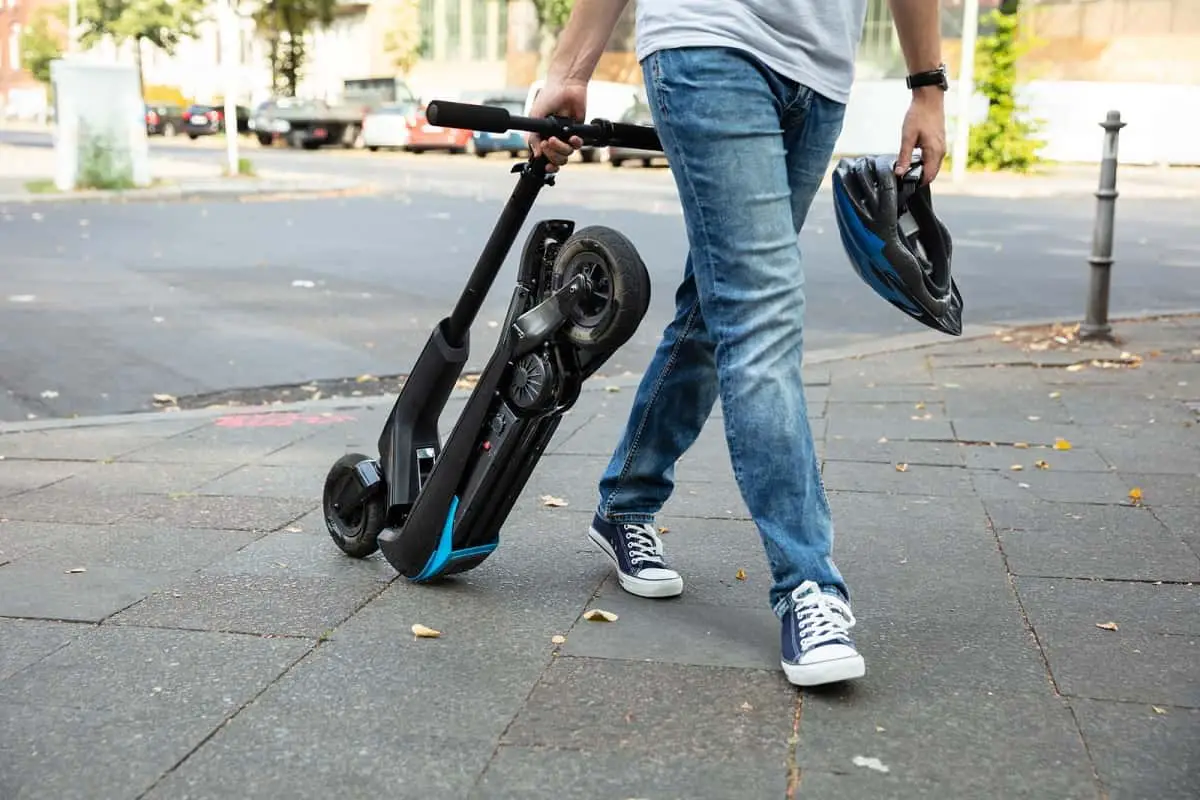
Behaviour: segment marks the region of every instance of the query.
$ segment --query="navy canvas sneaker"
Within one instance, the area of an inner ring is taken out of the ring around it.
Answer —
[[[848,631],[857,623],[847,602],[838,594],[824,592],[815,582],[807,581],[791,592],[787,609],[782,618],[782,667],[789,681],[796,686],[812,686],[860,678],[865,674],[865,661],[856,650]]]
[[[641,597],[658,598],[678,596],[682,591],[682,579],[678,573],[668,568],[664,559],[663,546],[655,527],[650,524],[618,523],[607,522],[596,513],[588,537],[611,558],[617,568],[619,583],[625,591]]]

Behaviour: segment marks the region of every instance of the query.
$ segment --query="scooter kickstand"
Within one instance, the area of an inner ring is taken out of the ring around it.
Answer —
[[[581,301],[589,285],[585,275],[580,274],[575,276],[570,282],[553,293],[547,299],[514,320],[512,330],[515,340],[511,357],[517,358],[530,352],[544,344],[565,322]]]

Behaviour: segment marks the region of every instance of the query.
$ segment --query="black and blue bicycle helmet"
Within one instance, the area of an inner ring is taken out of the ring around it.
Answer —
[[[891,156],[866,156],[840,159],[832,176],[835,213],[842,243],[856,272],[877,294],[913,318],[934,329],[953,336],[961,335],[963,301],[951,275],[952,241],[948,228],[934,215],[930,187],[921,183],[921,166],[918,158],[903,176],[895,175],[896,158]]]

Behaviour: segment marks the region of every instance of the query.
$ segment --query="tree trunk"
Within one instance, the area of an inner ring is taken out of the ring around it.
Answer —
[[[287,96],[293,97],[297,95],[300,68],[305,54],[304,49],[303,32],[298,33],[289,32],[286,55],[282,70]]]
[[[142,58],[142,37],[138,36],[133,39],[134,49],[134,59],[138,75],[139,97],[145,102],[145,89]]]
[[[280,86],[280,44],[278,34],[273,34],[268,39],[268,56],[270,64],[271,76],[271,85],[272,93],[278,93]]]

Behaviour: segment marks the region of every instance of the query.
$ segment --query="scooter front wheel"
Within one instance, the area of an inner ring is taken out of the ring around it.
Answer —
[[[582,299],[562,332],[571,344],[588,353],[610,353],[616,351],[633,335],[649,307],[651,283],[645,264],[630,240],[618,231],[604,226],[589,226],[574,232],[563,244],[554,263],[552,284],[556,288],[567,284],[579,274],[585,274],[591,286],[589,294]]]
[[[384,526],[386,507],[383,493],[367,498],[356,508],[345,511],[337,508],[335,501],[344,491],[350,482],[358,481],[356,467],[362,462],[370,459],[367,455],[355,454],[343,455],[331,468],[326,478],[323,495],[323,513],[328,532],[339,548],[348,555],[355,558],[364,558],[374,553],[378,548],[378,537]]]

